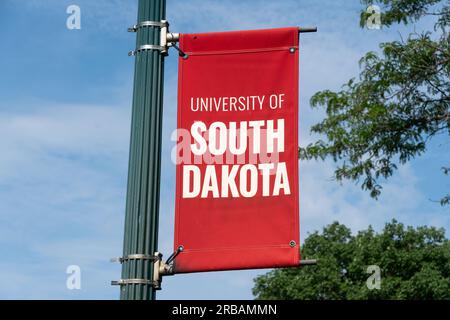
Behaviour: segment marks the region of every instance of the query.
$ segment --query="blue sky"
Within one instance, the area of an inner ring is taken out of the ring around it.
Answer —
[[[134,36],[125,30],[136,22],[137,1],[117,0],[1,0],[0,5],[0,34],[3,49],[0,53],[0,260],[0,299],[118,299],[118,288],[109,286],[110,281],[120,278],[120,265],[108,263],[110,258],[121,255],[122,245],[134,60],[126,55],[134,46]],[[184,33],[293,26],[318,26],[319,33],[301,35],[300,90],[300,141],[303,146],[315,138],[309,134],[309,127],[324,115],[320,110],[310,110],[308,101],[313,93],[322,89],[337,89],[350,78],[358,74],[358,59],[368,50],[377,50],[379,42],[393,40],[412,31],[431,27],[428,20],[414,26],[396,26],[390,29],[373,30],[359,29],[359,0],[341,2],[304,0],[270,1],[195,0],[187,1],[167,0],[167,15],[172,31]],[[301,238],[336,220],[349,226],[355,231],[372,225],[379,230],[387,220],[394,218],[409,225],[432,225],[450,230],[450,211],[430,200],[438,200],[450,184],[440,172],[440,167],[448,163],[450,152],[445,136],[433,140],[426,155],[404,166],[386,183],[380,201],[374,200],[352,183],[338,184],[332,180],[333,162],[301,162],[300,167],[300,204]],[[158,293],[158,299],[251,299],[252,278],[266,270],[177,275],[164,279],[162,291]],[[172,247],[174,204],[175,168],[169,159],[173,143],[169,138],[176,125],[177,55],[172,51],[166,62],[160,225],[160,251],[168,255]],[[66,285],[66,267],[78,264],[81,268],[82,290],[67,290]],[[81,7],[81,30],[67,30],[66,25],[66,9],[71,3]]]

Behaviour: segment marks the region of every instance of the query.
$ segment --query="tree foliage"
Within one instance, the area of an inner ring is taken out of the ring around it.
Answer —
[[[429,139],[439,134],[450,135],[450,38],[448,30],[450,22],[450,2],[439,0],[383,0],[373,1],[363,0],[363,4],[376,4],[381,6],[381,22],[386,27],[398,22],[409,23],[414,22],[425,16],[435,17],[434,29],[420,34],[412,33],[406,39],[380,44],[381,53],[369,52],[360,61],[361,72],[358,78],[353,78],[337,92],[326,90],[318,92],[311,99],[312,108],[323,107],[327,113],[325,119],[311,128],[312,132],[326,137],[298,150],[301,159],[323,159],[330,157],[339,164],[334,174],[337,181],[345,180],[361,181],[361,188],[369,191],[372,197],[377,198],[381,191],[380,178],[389,178],[400,165],[425,152]],[[364,11],[361,15],[361,24],[365,23],[368,14]],[[441,204],[446,204],[450,201],[447,195],[442,199]]]
[[[253,292],[257,299],[450,299],[450,241],[446,239],[444,230],[431,227],[406,227],[394,220],[386,224],[382,232],[376,233],[371,227],[354,235],[349,228],[336,222],[324,228],[321,234],[316,232],[308,236],[301,250],[304,259],[318,259],[318,264],[314,266],[307,266],[300,268],[278,269],[256,278]],[[380,289],[369,289],[365,283],[371,274],[366,271],[369,265],[378,265],[381,270],[381,280]]]

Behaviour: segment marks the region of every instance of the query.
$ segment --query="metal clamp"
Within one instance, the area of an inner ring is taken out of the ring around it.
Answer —
[[[123,263],[124,261],[131,260],[148,260],[154,262],[157,260],[157,257],[153,256],[154,255],[138,254],[131,254],[124,257],[120,257],[114,258],[111,259],[111,262],[116,262]]]
[[[121,285],[119,286],[134,284],[151,285],[156,291],[161,289],[162,276],[172,275],[174,274],[173,265],[162,262],[162,254],[156,251],[154,255],[138,254],[134,254],[128,255],[124,257],[115,258],[110,261],[114,262],[118,262],[122,263],[128,260],[148,260],[153,262],[153,280],[145,279],[122,279],[115,281],[111,281],[111,285]],[[177,250],[176,254],[179,254],[183,250],[181,247]],[[170,257],[172,262],[175,254]]]
[[[128,55],[130,56],[134,56],[138,53],[143,51],[152,50],[157,50],[163,52],[167,49],[166,48],[162,46],[158,45],[146,44],[147,45],[142,45],[135,50],[129,52]]]
[[[137,32],[140,28],[147,27],[157,27],[162,28],[167,26],[168,25],[167,21],[163,20],[164,21],[143,21],[129,28],[128,27],[128,32]]]
[[[111,285],[118,285],[122,286],[127,285],[133,285],[131,284],[137,285],[141,284],[146,285],[151,285],[155,287],[155,282],[147,279],[121,279],[116,281],[111,281]]]
[[[169,46],[170,47],[174,44],[172,43],[178,42],[180,37],[179,33],[173,33],[169,32],[169,23],[165,20],[159,21],[144,21],[139,23],[128,29],[129,32],[137,32],[140,28],[147,27],[160,27],[160,45],[151,44],[147,44],[139,46],[136,50],[131,51],[127,54],[130,56],[135,56],[137,53],[149,50],[156,50],[161,52],[162,54],[167,55]]]

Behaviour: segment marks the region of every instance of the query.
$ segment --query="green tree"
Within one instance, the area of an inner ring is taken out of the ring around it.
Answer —
[[[361,72],[358,78],[353,78],[337,92],[326,90],[318,92],[311,99],[312,108],[323,107],[327,113],[325,119],[311,128],[312,132],[323,136],[324,138],[299,149],[299,158],[304,159],[324,159],[330,157],[336,162],[335,179],[339,181],[346,179],[361,182],[361,187],[369,192],[372,197],[377,198],[381,191],[380,178],[387,178],[391,176],[399,164],[403,164],[426,151],[427,144],[431,138],[439,134],[450,135],[450,39],[448,30],[450,23],[450,0],[361,0],[364,5],[377,5],[381,7],[381,23],[383,27],[388,27],[395,23],[413,23],[424,17],[434,18],[434,29],[420,34],[416,33],[410,34],[407,39],[380,44],[381,53],[368,52],[360,61]],[[362,11],[361,16],[361,27],[365,24],[371,12]],[[441,201],[442,205],[450,203],[450,195],[444,195]],[[448,168],[442,167],[443,172],[448,174]]]
[[[406,227],[394,220],[386,224],[382,232],[376,233],[371,227],[353,236],[349,228],[336,222],[324,228],[321,234],[316,232],[308,236],[301,250],[304,259],[318,259],[318,264],[314,266],[307,266],[300,268],[278,269],[256,278],[253,293],[257,299],[450,299],[450,242],[445,237],[445,230],[431,227]],[[366,286],[367,279],[372,275],[366,271],[369,265],[379,266],[381,273],[380,289],[370,289]]]

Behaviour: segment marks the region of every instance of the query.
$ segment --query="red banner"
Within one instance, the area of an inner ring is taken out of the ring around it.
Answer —
[[[207,271],[295,266],[299,264],[298,135],[298,28],[283,28],[279,29],[180,35],[180,49],[187,55],[179,59],[178,132],[176,184],[175,248],[182,246],[184,250],[175,260],[175,273]]]

